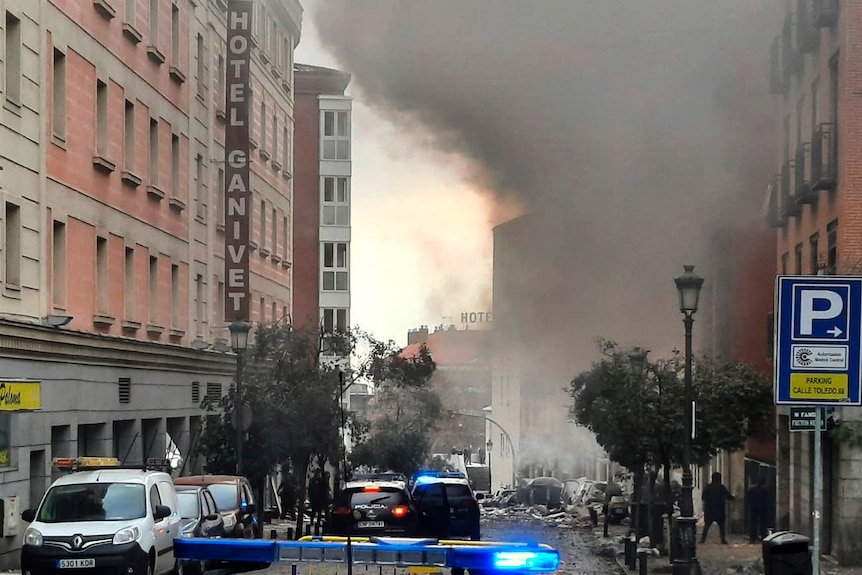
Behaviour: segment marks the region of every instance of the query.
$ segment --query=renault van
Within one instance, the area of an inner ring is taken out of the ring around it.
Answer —
[[[24,512],[21,517],[31,525],[24,532],[21,556],[22,575],[79,572],[121,573],[127,575],[159,575],[167,573],[182,573],[184,567],[174,558],[174,539],[180,537],[181,519],[177,495],[170,474],[144,466],[134,468],[120,467],[113,458],[63,458],[55,461],[55,466],[79,470],[56,480],[49,488],[38,507]]]

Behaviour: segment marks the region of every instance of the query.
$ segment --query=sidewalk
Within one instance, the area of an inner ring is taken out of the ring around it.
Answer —
[[[703,575],[759,575],[763,573],[762,547],[760,543],[749,545],[747,535],[727,534],[728,545],[721,544],[717,532],[711,532],[706,543],[702,544],[698,543],[696,553]],[[629,528],[627,524],[609,526],[609,538],[603,538],[603,530],[601,525],[592,528],[597,541],[611,542],[617,550],[616,559],[622,575],[638,575],[638,568],[631,570],[625,565],[624,540]],[[862,575],[862,566],[840,566],[832,557],[822,556],[820,562],[820,575]],[[667,556],[652,556],[648,557],[648,575],[666,575],[672,573],[671,565]],[[703,528],[699,524],[698,531]]]

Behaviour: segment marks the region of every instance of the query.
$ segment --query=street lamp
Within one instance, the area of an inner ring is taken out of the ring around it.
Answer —
[[[493,447],[493,441],[489,438],[486,443],[486,453],[488,465],[489,479],[489,490],[493,496],[492,472],[491,463],[492,463],[491,458]]]
[[[236,381],[234,415],[237,435],[236,453],[237,457],[236,470],[237,475],[242,475],[243,441],[244,427],[243,423],[242,382],[244,358],[244,353],[248,346],[249,334],[251,327],[251,323],[237,319],[229,325],[232,349],[236,352]]]
[[[696,519],[694,515],[693,492],[693,479],[691,467],[691,447],[694,410],[692,387],[692,333],[693,315],[697,311],[699,296],[704,280],[693,272],[694,265],[684,265],[684,274],[674,280],[679,293],[680,310],[684,315],[685,337],[685,364],[684,379],[687,410],[685,415],[682,487],[680,498],[680,514],[676,523],[676,552],[673,563],[673,575],[693,575],[699,571],[696,553]]]

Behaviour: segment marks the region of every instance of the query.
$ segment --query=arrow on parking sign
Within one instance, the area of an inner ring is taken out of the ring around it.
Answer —
[[[831,328],[833,329],[827,330],[828,335],[829,334],[834,336],[832,337],[839,337],[843,332],[840,328],[836,327]]]

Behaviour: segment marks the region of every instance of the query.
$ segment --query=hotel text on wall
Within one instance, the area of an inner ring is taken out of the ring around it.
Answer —
[[[251,35],[253,0],[228,0],[227,41],[228,54],[226,103],[227,121],[225,133],[225,319],[228,323],[237,320],[249,321],[250,295],[249,272],[249,218],[251,206],[249,159],[250,114],[248,104],[250,93],[250,65]]]

